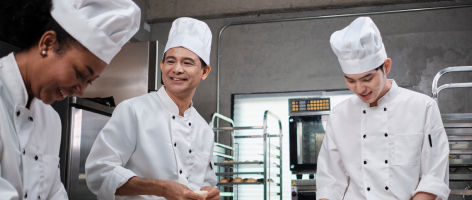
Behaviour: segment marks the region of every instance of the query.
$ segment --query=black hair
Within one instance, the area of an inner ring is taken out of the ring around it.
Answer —
[[[56,32],[56,39],[60,47],[55,52],[60,52],[70,44],[78,42],[74,38],[69,35],[51,16],[50,12],[52,8],[52,0],[0,0],[0,40],[16,46],[22,51],[30,48],[37,44],[45,32],[51,30]]]
[[[383,73],[384,71],[384,63],[382,63],[379,67],[375,68],[375,70],[379,70],[380,69]]]
[[[202,68],[207,66],[206,62],[204,61],[203,60],[203,59],[199,57],[200,63],[201,61],[201,66]],[[166,57],[166,53],[164,53],[163,57],[161,62],[164,62]]]

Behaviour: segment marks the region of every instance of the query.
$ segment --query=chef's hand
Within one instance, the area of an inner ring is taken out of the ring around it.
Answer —
[[[184,185],[177,182],[171,181],[166,181],[166,191],[164,195],[165,198],[169,200],[205,200],[207,196],[207,194],[198,194],[189,189],[188,187]]]
[[[206,191],[207,191],[207,195],[206,200],[219,200],[220,198],[220,193],[219,189],[218,189],[214,187],[208,186],[204,186],[206,187],[203,187],[199,190]]]
[[[434,200],[436,197],[436,195],[429,193],[423,192],[419,192],[411,199],[414,200]]]

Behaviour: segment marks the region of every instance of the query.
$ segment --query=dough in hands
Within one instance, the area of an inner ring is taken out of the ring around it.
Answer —
[[[198,194],[203,195],[208,193],[208,191],[202,190],[194,190],[193,192],[197,193]]]

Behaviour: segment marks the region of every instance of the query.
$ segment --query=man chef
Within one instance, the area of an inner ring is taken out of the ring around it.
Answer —
[[[160,64],[164,86],[157,91],[124,101],[117,106],[111,118],[96,138],[86,163],[86,182],[91,191],[98,195],[98,199],[204,199],[219,200],[219,190],[215,188],[216,178],[213,168],[212,158],[214,134],[209,126],[192,105],[192,98],[199,83],[207,78],[211,70],[209,63],[212,35],[210,30],[206,23],[192,18],[183,17],[175,20],[172,25],[164,52],[164,57]]]
[[[392,63],[391,59],[387,57],[380,33],[373,21],[368,17],[360,17],[343,29],[332,33],[330,41],[332,49],[336,55],[341,66],[347,86],[358,97],[352,97],[342,102],[334,108],[328,122],[326,133],[318,158],[317,179],[317,199],[324,199],[335,200],[341,199],[354,200],[366,199],[373,200],[387,200],[391,199],[404,200],[412,199],[417,200],[435,199],[446,200],[450,191],[448,187],[448,157],[449,149],[448,142],[437,104],[433,99],[425,95],[399,87],[393,79],[387,79],[387,75],[391,69]]]

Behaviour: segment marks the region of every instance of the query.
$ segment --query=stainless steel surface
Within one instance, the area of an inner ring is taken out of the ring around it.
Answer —
[[[455,120],[472,119],[472,113],[449,113],[447,114],[441,114],[442,118],[444,119]]]
[[[413,12],[433,10],[449,9],[460,8],[472,7],[472,5],[461,5],[457,6],[442,6],[421,8],[407,9],[392,10],[388,11],[368,12],[352,13],[340,14],[332,15],[314,16],[306,17],[284,18],[280,19],[260,20],[253,20],[238,22],[232,22],[225,25],[221,27],[218,33],[217,44],[217,76],[216,99],[216,112],[219,113],[220,111],[220,75],[221,57],[222,59],[221,50],[222,45],[221,43],[221,39],[224,32],[228,27],[241,25],[256,24],[271,23],[310,20],[324,19],[344,17],[352,17],[359,16],[374,15],[396,13]]]
[[[264,172],[260,172],[260,171],[258,172],[224,172],[216,173],[217,176],[226,176],[239,175],[237,174],[241,175],[243,174],[245,175],[250,174],[254,174],[263,175]]]
[[[225,162],[215,163],[217,162],[213,163],[217,166],[222,166],[231,165],[229,166],[236,165],[240,165],[245,164],[243,165],[250,164],[263,164],[263,161],[231,161],[227,162]]]
[[[303,162],[303,157],[302,142],[303,124],[300,122],[296,122],[297,130],[296,129],[297,145],[297,162],[298,164],[302,164]]]
[[[472,71],[472,66],[455,66],[453,67],[448,67],[441,70],[436,74],[433,80],[432,85],[432,92],[433,98],[437,101],[439,94],[440,91],[444,89],[451,88],[457,88],[472,87],[472,82],[460,83],[452,83],[444,84],[438,87],[437,85],[439,80],[444,74],[452,72],[457,72]]]

